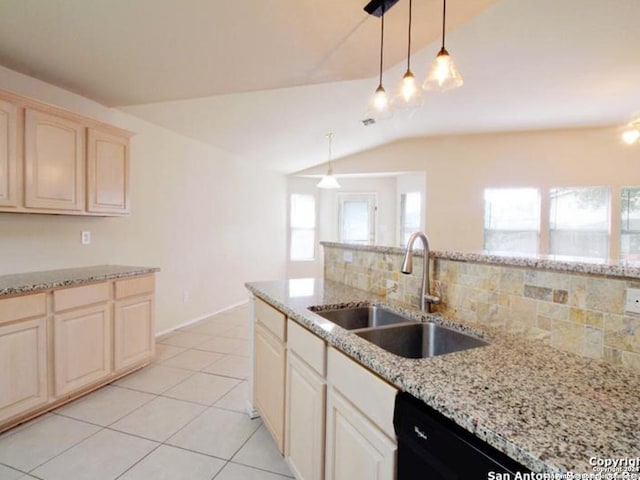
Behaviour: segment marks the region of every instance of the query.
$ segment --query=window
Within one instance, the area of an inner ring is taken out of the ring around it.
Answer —
[[[625,260],[640,261],[640,187],[624,188],[621,191],[621,230],[620,234],[621,258]]]
[[[533,188],[499,188],[495,189],[484,189],[484,247],[485,251],[531,254],[538,254],[540,222],[540,195],[538,190]]]
[[[315,199],[313,195],[301,194],[292,194],[290,206],[290,260],[295,261],[310,261],[315,259],[315,226],[316,222]]]
[[[402,193],[400,199],[400,246],[406,246],[409,238],[412,233],[421,230],[421,192],[408,192],[406,193]]]
[[[376,194],[339,194],[339,242],[368,245],[374,244],[375,240],[375,224]]]
[[[555,188],[550,190],[550,254],[561,255],[604,258],[609,258],[610,204],[610,190],[605,187],[583,187],[579,188]]]

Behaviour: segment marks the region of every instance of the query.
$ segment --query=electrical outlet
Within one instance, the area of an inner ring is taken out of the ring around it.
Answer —
[[[189,301],[189,291],[185,290],[183,292],[183,303],[188,303]]]
[[[343,260],[345,263],[349,263],[353,262],[353,252],[351,251],[344,251],[343,254]]]
[[[91,232],[89,231],[82,231],[81,234],[81,244],[84,245],[90,245],[91,243]]]
[[[628,288],[626,291],[626,297],[625,312],[640,314],[640,289],[636,289]]]

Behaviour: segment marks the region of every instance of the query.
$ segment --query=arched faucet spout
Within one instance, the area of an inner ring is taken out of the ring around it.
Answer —
[[[440,303],[440,298],[430,294],[429,263],[429,256],[430,250],[428,237],[423,232],[414,232],[409,238],[401,268],[401,272],[405,274],[411,274],[413,269],[413,257],[412,253],[416,240],[420,239],[423,245],[424,250],[423,267],[423,276],[420,295],[420,307],[423,312],[431,313],[431,305]]]

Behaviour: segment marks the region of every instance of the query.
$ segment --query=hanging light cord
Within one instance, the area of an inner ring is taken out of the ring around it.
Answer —
[[[380,58],[379,81],[379,86],[382,86],[383,64],[384,37],[384,20],[385,10],[384,5],[382,5],[381,26],[381,39]]]
[[[445,47],[445,28],[446,8],[446,0],[443,0],[443,13],[442,32],[442,49],[446,48]]]
[[[409,0],[409,16],[408,37],[408,43],[407,64],[407,71],[410,71],[410,66],[411,44],[411,37],[412,15],[412,0]]]
[[[332,167],[332,143],[333,133],[329,133],[326,135],[329,141],[329,153],[328,164],[330,170]]]

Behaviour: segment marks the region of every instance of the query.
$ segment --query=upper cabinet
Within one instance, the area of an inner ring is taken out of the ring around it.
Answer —
[[[18,108],[14,103],[0,99],[0,206],[7,207],[17,207],[18,203],[17,195],[18,189]]]
[[[25,113],[25,204],[27,208],[80,211],[84,208],[84,174],[85,170],[84,129],[83,125],[77,122],[28,108]]]
[[[129,147],[130,132],[7,92],[0,91],[0,212],[37,213],[106,216],[125,215],[130,212]]]
[[[125,214],[129,212],[129,143],[128,138],[124,138],[105,131],[90,127],[88,131],[87,156],[87,211],[97,213]]]

